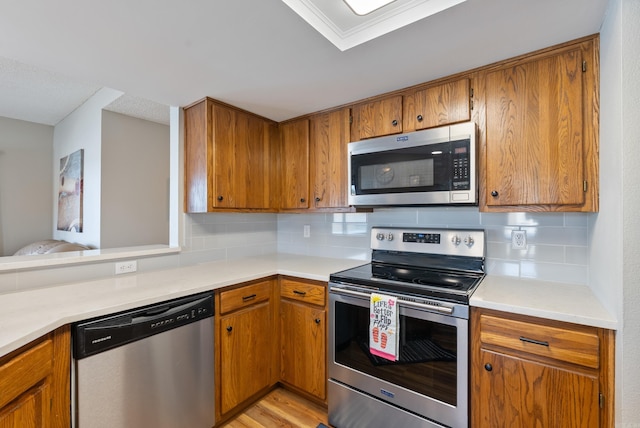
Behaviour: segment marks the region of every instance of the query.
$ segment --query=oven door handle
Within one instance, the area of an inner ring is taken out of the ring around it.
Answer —
[[[435,311],[442,313],[449,314],[453,314],[453,308],[446,306],[442,306],[420,303],[398,299],[398,303],[404,306]],[[370,299],[371,294],[337,287],[330,287],[330,292],[334,292],[334,293]]]

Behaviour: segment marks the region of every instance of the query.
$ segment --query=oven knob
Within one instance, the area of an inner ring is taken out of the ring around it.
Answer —
[[[391,233],[390,232],[387,236],[387,240],[392,241],[394,238],[393,234]]]
[[[460,236],[455,235],[451,238],[451,242],[452,242],[454,246],[458,246],[459,245],[461,241],[459,237]]]
[[[468,247],[472,247],[474,243],[474,241],[472,237],[471,236],[467,236],[464,240],[464,242]]]
[[[376,237],[379,241],[383,241],[385,239],[385,235],[382,233],[377,233]]]

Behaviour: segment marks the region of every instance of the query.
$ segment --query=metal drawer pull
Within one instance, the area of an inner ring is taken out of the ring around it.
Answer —
[[[453,308],[445,306],[439,306],[426,304],[407,301],[400,299],[398,299],[399,304],[408,307],[431,310],[443,313],[449,314],[453,314]],[[370,299],[370,294],[356,291],[339,288],[335,287],[331,287],[330,291],[339,294],[355,296]]]
[[[549,346],[549,342],[545,341],[540,341],[533,339],[531,339],[521,336],[520,335],[519,339],[524,342],[535,344],[548,347]]]
[[[244,296],[243,295],[242,300],[246,302],[247,301],[251,300],[257,297],[257,295],[255,294],[251,294],[253,295]]]
[[[305,296],[306,294],[306,292],[304,291],[293,290],[293,293],[301,296]]]

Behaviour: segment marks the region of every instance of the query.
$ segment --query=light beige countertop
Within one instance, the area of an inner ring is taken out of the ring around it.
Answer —
[[[514,277],[487,275],[470,299],[470,306],[479,307],[585,325],[610,329],[618,329],[618,323],[615,317],[608,312],[589,287],[585,285],[567,284]]]
[[[328,281],[329,274],[367,263],[362,260],[322,258],[287,254],[276,254],[265,256],[227,261],[220,261],[179,268],[132,274],[126,274],[98,280],[24,291],[0,295],[0,357],[59,327],[70,323],[232,285],[279,274],[314,280]],[[471,298],[470,305],[475,306],[612,329],[617,328],[617,320],[608,313],[588,287],[488,275]]]
[[[361,265],[367,262],[360,260],[323,258],[281,254],[275,255],[206,263],[187,267],[133,274],[126,274],[98,280],[24,291],[0,295],[0,357],[65,324],[177,298],[278,274],[314,280],[328,281],[330,273]]]

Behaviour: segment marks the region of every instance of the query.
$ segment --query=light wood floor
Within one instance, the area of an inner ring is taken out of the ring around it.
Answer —
[[[227,428],[279,428],[283,427],[294,428],[315,428],[321,423],[328,424],[327,410],[324,408],[282,388],[278,388],[271,392],[244,412],[228,422],[222,427]]]

